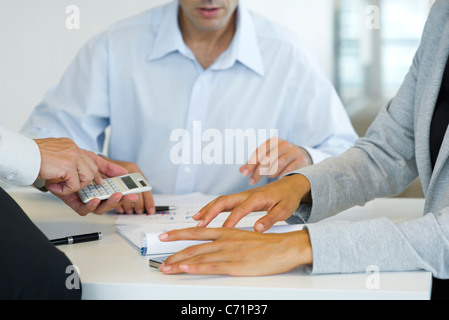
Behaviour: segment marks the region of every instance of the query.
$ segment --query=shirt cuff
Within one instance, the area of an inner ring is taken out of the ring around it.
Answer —
[[[315,164],[320,162],[330,157],[330,155],[326,153],[319,150],[308,147],[301,146],[301,148],[302,148],[307,151],[312,161],[312,164]]]
[[[29,186],[36,180],[39,174],[41,163],[41,156],[40,151],[35,141],[23,135],[8,130],[2,132],[0,143],[0,149],[3,155],[1,155],[0,174],[0,179],[17,186]]]

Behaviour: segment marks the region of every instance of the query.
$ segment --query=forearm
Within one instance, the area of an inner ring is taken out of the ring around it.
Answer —
[[[449,278],[449,211],[445,210],[444,212],[436,216],[429,214],[421,218],[396,224],[386,218],[381,218],[373,220],[356,222],[335,222],[311,224],[307,226],[310,235],[313,252],[313,265],[312,272],[316,274],[331,273],[346,273],[365,272],[369,266],[375,266],[381,271],[400,271],[425,270],[432,272],[434,276],[441,278]]]
[[[319,164],[298,170],[297,173],[304,175],[310,181],[312,202],[309,223],[320,221],[356,205],[362,205],[376,198],[398,194],[416,178],[417,172],[413,159],[404,160],[390,159],[390,154],[386,154],[375,146],[368,145],[363,147],[352,148],[339,157],[326,160]]]

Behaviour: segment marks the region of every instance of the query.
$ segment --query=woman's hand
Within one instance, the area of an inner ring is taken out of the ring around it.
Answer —
[[[312,249],[308,232],[304,230],[289,233],[273,234],[262,234],[257,232],[228,228],[191,228],[187,229],[170,231],[160,236],[160,241],[198,240],[211,242],[190,247],[170,256],[159,269],[166,274],[188,273],[195,274],[223,274],[235,276],[260,276],[276,274],[287,272],[300,265],[312,264],[313,260]]]
[[[257,231],[262,232],[267,230],[277,222],[287,220],[297,209],[301,201],[310,201],[310,184],[308,180],[305,176],[298,174],[284,177],[279,180],[264,186],[236,194],[219,197],[202,208],[193,218],[199,222],[198,227],[206,227],[219,213],[232,211],[222,227],[235,227],[240,220],[251,212],[263,211],[267,211],[267,215],[258,220],[253,228]]]

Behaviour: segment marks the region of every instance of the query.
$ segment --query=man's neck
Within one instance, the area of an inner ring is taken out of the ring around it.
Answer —
[[[234,13],[225,26],[224,26],[218,30],[212,31],[202,31],[197,28],[180,12],[179,21],[180,29],[185,43],[192,51],[198,61],[205,70],[210,67],[221,54],[228,48],[234,37],[236,28],[236,11]]]

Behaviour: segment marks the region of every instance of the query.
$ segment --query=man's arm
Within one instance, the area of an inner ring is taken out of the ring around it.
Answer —
[[[1,125],[0,126],[0,179],[6,181],[7,183],[19,186],[29,186],[37,179],[41,164],[40,152],[38,147],[34,141],[22,135],[16,133]]]
[[[36,139],[52,137],[67,137],[75,141],[80,148],[98,153],[103,152],[105,137],[105,131],[109,124],[108,60],[109,62],[107,39],[106,34],[101,34],[94,37],[85,45],[81,48],[73,61],[69,66],[56,86],[46,92],[43,100],[32,112],[20,132]]]
[[[84,187],[93,181],[98,184],[102,184],[102,176],[111,177],[127,174],[128,170],[91,152],[78,148],[76,144],[71,140],[66,138],[39,139],[35,141],[39,148],[42,158],[39,178],[45,180],[47,189],[63,200],[68,205],[80,215],[85,215],[92,212],[98,214],[102,214],[113,209],[120,203],[124,206],[131,206],[138,200],[138,196],[134,194],[124,196],[118,192],[105,201],[101,201],[95,198],[86,204],[83,203],[76,192]]]
[[[297,54],[300,58],[292,69],[295,85],[294,94],[290,96],[288,100],[290,107],[284,111],[288,114],[288,120],[282,124],[284,133],[279,137],[273,137],[263,144],[259,146],[247,163],[239,169],[242,174],[250,177],[249,181],[251,185],[256,184],[265,174],[271,178],[278,178],[292,171],[318,163],[330,157],[337,157],[354,145],[358,137],[352,125],[346,110],[332,84],[327,78],[313,55],[308,49],[301,45],[297,49]]]
[[[81,215],[93,212],[100,214],[113,209],[120,200],[131,203],[138,200],[136,195],[128,195],[126,200],[122,200],[122,194],[115,194],[106,201],[101,202],[98,198],[93,200],[87,204],[82,203],[76,192],[91,182],[102,183],[102,176],[116,176],[128,173],[126,169],[106,160],[95,154],[81,149],[69,139],[65,138],[58,139],[54,138],[37,140],[33,141],[32,139],[16,133],[0,125],[0,179],[12,184],[20,186],[31,185],[38,177],[46,182],[46,187],[65,202],[73,209]]]
[[[102,178],[98,169],[96,161],[96,155],[80,149],[77,146],[73,141],[67,138],[50,138],[46,139],[36,139],[35,141],[40,151],[41,157],[41,164],[38,178],[44,180],[51,181],[47,186],[48,190],[60,195],[65,195],[76,192],[86,186],[93,181],[97,184],[102,184]]]

